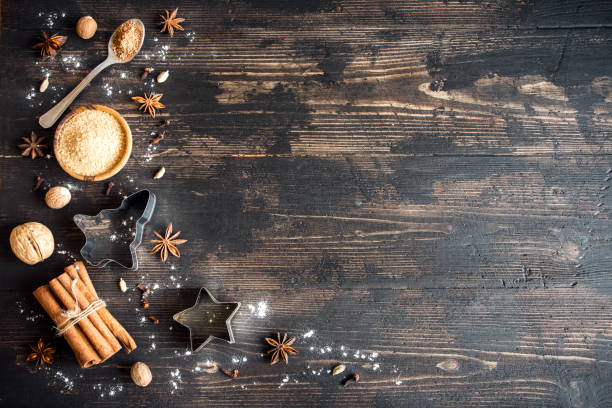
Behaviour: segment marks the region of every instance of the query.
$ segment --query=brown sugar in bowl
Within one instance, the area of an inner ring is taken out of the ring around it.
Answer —
[[[56,129],[54,139],[54,153],[58,162],[64,171],[76,179],[87,181],[99,181],[107,179],[118,173],[126,164],[131,154],[132,146],[132,136],[129,126],[123,117],[116,111],[106,106],[100,105],[88,105],[76,108],[64,117]]]

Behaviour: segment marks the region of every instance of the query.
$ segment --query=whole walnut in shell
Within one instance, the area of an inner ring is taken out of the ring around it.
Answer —
[[[43,224],[36,222],[29,222],[17,226],[11,231],[10,238],[10,245],[13,252],[20,260],[29,265],[33,265],[46,259],[51,256],[54,250],[54,237],[50,230]]]

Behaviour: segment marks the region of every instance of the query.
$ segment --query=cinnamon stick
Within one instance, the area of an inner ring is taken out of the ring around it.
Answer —
[[[88,318],[109,344],[114,352],[119,351],[122,347],[119,342],[98,314],[98,310],[90,314]],[[82,293],[77,282],[75,287],[75,291],[80,309],[85,309],[91,304]],[[62,285],[69,293],[72,292],[72,281],[66,273],[63,273],[57,278]]]
[[[99,363],[101,359],[96,352],[87,338],[79,327],[73,326],[65,332],[64,337],[73,351],[78,363],[81,367],[86,368]],[[62,309],[55,299],[50,289],[49,285],[43,285],[36,289],[33,294],[43,308],[58,328],[67,320],[62,315]]]
[[[67,268],[73,267],[76,271],[79,277],[90,290],[97,300],[99,297],[85,267],[84,263],[81,261],[77,261],[72,265]]]
[[[76,262],[76,263],[65,268],[65,272],[73,279],[78,278],[77,286],[79,290],[89,302],[93,302],[99,299],[92,284],[86,269],[82,262]],[[98,314],[110,330],[123,345],[128,353],[135,349],[137,346],[134,340],[121,324],[113,317],[107,309],[103,307],[98,310]],[[83,282],[90,282],[87,284],[83,284]]]
[[[115,353],[108,341],[105,338],[92,323],[88,316],[78,321],[78,325],[86,336],[100,358],[103,362]],[[56,277],[49,282],[49,286],[55,297],[63,306],[65,310],[75,310],[75,301],[73,297]],[[82,309],[76,309],[79,311]]]

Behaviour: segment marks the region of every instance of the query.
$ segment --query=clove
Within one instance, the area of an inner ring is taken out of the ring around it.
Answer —
[[[36,178],[35,184],[32,190],[33,191],[37,191],[40,187],[42,184],[44,180],[42,177],[38,176]]]
[[[360,377],[358,374],[354,374],[346,380],[344,384],[344,387],[346,387],[351,384],[359,381]]]
[[[110,195],[111,190],[115,184],[114,182],[110,181],[107,186],[105,193],[106,196]]]
[[[150,289],[148,287],[144,287],[144,285],[142,284],[138,284],[137,288],[143,292],[143,295],[147,295],[150,294]]]
[[[235,369],[231,371],[223,368],[222,368],[219,370],[229,377],[234,379],[238,377],[239,372],[238,369]]]
[[[149,73],[153,71],[153,69],[149,67],[145,67],[141,75],[141,80],[142,80],[146,79]]]
[[[157,135],[151,142],[151,144],[158,144],[160,141],[164,139],[165,135],[165,131]]]

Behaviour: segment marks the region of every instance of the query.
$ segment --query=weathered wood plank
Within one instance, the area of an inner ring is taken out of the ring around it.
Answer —
[[[605,275],[611,264],[604,255],[609,249],[608,158],[581,157],[576,158],[454,157],[416,158],[357,157],[344,159],[277,158],[223,159],[204,167],[184,156],[165,157],[166,176],[160,180],[151,179],[158,165],[132,161],[125,172],[114,179],[116,187],[111,197],[103,197],[104,185],[73,182],[74,198],[68,209],[53,213],[45,210],[41,193],[30,193],[31,186],[22,182],[24,175],[38,175],[36,162],[18,158],[22,172],[5,177],[6,186],[0,202],[7,209],[18,196],[21,203],[18,219],[8,213],[0,214],[0,222],[11,224],[33,219],[58,226],[54,228],[59,241],[76,257],[81,236],[69,217],[76,213],[94,214],[101,209],[118,205],[121,196],[146,187],[158,193],[159,202],[155,220],[147,231],[160,230],[171,220],[192,242],[182,251],[184,263],[198,266],[236,285],[278,289],[313,285],[338,287],[367,285],[371,287],[490,287],[507,286],[527,288],[541,285],[540,272],[546,286],[566,286],[577,280],[582,284],[611,287]],[[140,251],[142,268],[155,279],[167,275],[167,268],[147,253],[147,246]],[[336,268],[320,276],[317,265],[322,262]],[[534,273],[525,283],[522,270],[524,265]],[[62,255],[53,262],[59,267],[71,258]],[[49,184],[62,180],[61,176],[48,178]],[[132,174],[143,175],[135,181]]]
[[[320,156],[363,152],[423,155],[452,154],[516,154],[520,155],[570,153],[609,154],[610,103],[609,96],[612,87],[608,67],[611,52],[609,32],[600,30],[544,31],[529,27],[485,29],[455,26],[442,33],[441,28],[402,26],[391,31],[366,25],[357,28],[336,22],[333,29],[308,27],[296,33],[289,29],[263,28],[221,32],[210,30],[214,14],[203,21],[193,20],[194,41],[168,40],[153,32],[145,45],[145,51],[130,66],[110,69],[80,98],[79,103],[108,103],[120,109],[129,119],[139,140],[146,142],[154,122],[139,115],[128,95],[155,89],[165,94],[166,115],[176,121],[170,135],[192,155],[296,154]],[[6,66],[7,74],[0,82],[7,91],[6,103],[16,104],[31,117],[39,115],[64,94],[100,59],[89,44],[75,38],[63,53],[67,60],[41,64],[36,67]],[[34,53],[28,49],[35,32],[7,30],[7,53],[18,58],[33,59]],[[164,86],[154,85],[153,78],[143,84],[139,77],[141,67],[172,68],[172,80]],[[53,83],[61,83],[61,89],[23,99],[38,83],[44,72],[50,72]],[[29,120],[19,120],[11,133],[16,136],[33,128]],[[102,40],[92,48],[105,49]]]

